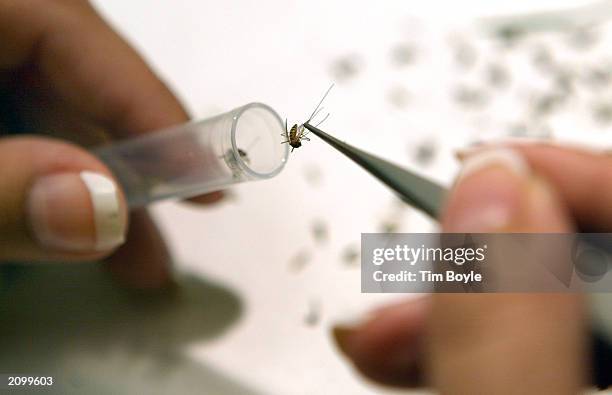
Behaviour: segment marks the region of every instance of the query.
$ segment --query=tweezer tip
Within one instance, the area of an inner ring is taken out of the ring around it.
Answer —
[[[317,133],[315,132],[320,132],[321,130],[314,126],[309,124],[307,121],[303,126],[312,132]]]

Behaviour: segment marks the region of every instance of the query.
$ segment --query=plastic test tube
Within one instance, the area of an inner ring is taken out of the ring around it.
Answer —
[[[278,114],[269,106],[259,103],[251,103],[226,113],[205,120],[184,124],[97,148],[93,151],[111,169],[124,191],[130,208],[140,207],[155,201],[170,198],[186,198],[222,189],[234,184],[254,180],[268,179],[276,175],[283,169],[288,157],[288,145],[283,143],[284,124]]]

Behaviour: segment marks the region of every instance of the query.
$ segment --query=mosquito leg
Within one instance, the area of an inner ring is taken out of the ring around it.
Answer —
[[[329,93],[332,88],[333,88],[334,84],[331,84],[331,85],[323,96],[319,103],[317,105],[313,113],[309,118],[310,121],[314,116],[315,113],[319,108]]]
[[[311,118],[309,118],[308,122],[312,121],[324,108],[325,107],[320,107],[322,108],[317,109],[313,114]]]
[[[329,112],[322,120],[315,125],[315,127],[317,127],[327,120],[330,115]]]

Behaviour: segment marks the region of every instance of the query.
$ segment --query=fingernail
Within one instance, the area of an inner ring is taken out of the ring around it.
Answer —
[[[100,252],[109,250],[123,243],[125,239],[126,221],[125,207],[119,196],[118,189],[113,180],[99,173],[84,171],[80,173],[65,173],[49,175],[35,181],[30,191],[27,208],[30,225],[33,235],[40,244],[48,248],[74,252]]]
[[[575,224],[571,223],[570,216],[566,214],[566,208],[562,205],[562,201],[557,192],[547,181],[538,177],[532,177],[529,186],[529,190],[524,209],[525,215],[529,221],[524,221],[531,228],[524,230],[527,232],[547,232],[551,233],[562,232],[569,232]]]
[[[198,196],[188,199],[188,203],[189,202],[197,204],[211,204],[219,202],[224,199],[225,195],[225,191],[214,191],[216,192],[206,193],[208,194]]]
[[[443,228],[449,232],[485,232],[502,230],[510,224],[515,216],[520,212],[522,193],[526,181],[530,174],[529,166],[523,157],[517,152],[508,148],[493,148],[488,150],[483,150],[467,157],[462,170],[455,184],[447,205],[443,222]]]
[[[356,313],[345,313],[332,319],[334,325],[332,328],[332,335],[340,351],[347,355],[350,355],[349,345],[350,339],[354,333],[356,333],[358,328],[369,321],[373,316],[372,311],[364,314]]]
[[[481,145],[479,146],[470,146],[465,148],[459,149],[455,151],[455,156],[459,161],[463,161],[467,158],[474,155],[487,149],[487,146]]]
[[[346,327],[338,326],[334,326],[332,329],[332,335],[335,342],[338,348],[342,353],[346,355],[350,355],[350,349],[349,342],[352,335],[356,332],[355,328]]]
[[[497,166],[502,167],[514,173],[519,176],[528,176],[530,172],[527,164],[523,157],[516,151],[508,148],[494,148],[492,149],[482,149],[478,151],[474,151],[471,155],[466,157],[463,167],[459,176],[459,180],[464,178],[481,170]]]

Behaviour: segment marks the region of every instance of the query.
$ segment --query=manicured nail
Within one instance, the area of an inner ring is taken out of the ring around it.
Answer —
[[[346,355],[350,355],[350,349],[349,342],[352,335],[357,332],[355,328],[338,326],[334,326],[332,329],[332,335],[335,342],[338,348],[342,353]]]
[[[334,323],[332,330],[333,337],[340,351],[347,355],[350,354],[349,345],[350,339],[354,333],[356,333],[359,327],[368,322],[373,316],[372,312],[362,313],[344,313],[331,319]]]
[[[473,151],[471,155],[467,156],[459,176],[459,180],[479,171],[490,167],[499,166],[511,171],[520,176],[528,176],[530,172],[528,165],[524,159],[517,151],[507,148],[500,148],[482,149]]]
[[[483,150],[467,157],[462,170],[458,178],[446,208],[443,225],[446,232],[486,232],[500,230],[508,226],[520,210],[522,193],[530,173],[529,166],[523,157],[517,152],[508,148],[494,148],[487,150]]]
[[[102,251],[108,250],[117,246],[125,241],[125,221],[121,218],[120,211],[121,209],[119,196],[116,184],[109,178],[101,174],[87,171],[82,171],[80,176],[88,190],[93,207],[94,219],[96,234],[96,243],[95,250]]]
[[[49,175],[35,181],[30,191],[27,208],[31,229],[36,240],[42,245],[48,248],[74,252],[83,252],[106,251],[116,247],[124,242],[126,227],[126,209],[119,196],[118,189],[114,181],[102,174],[89,171],[78,173],[65,173]]]
[[[566,208],[562,205],[562,201],[557,192],[546,180],[538,177],[532,177],[529,187],[529,193],[525,201],[524,211],[529,220],[529,225],[535,227],[531,231],[555,233],[560,232],[570,231],[574,225],[569,218],[571,217],[565,213]]]
[[[471,146],[464,148],[459,149],[455,151],[455,156],[459,161],[463,161],[467,158],[485,150],[487,146],[482,145],[480,146]]]

